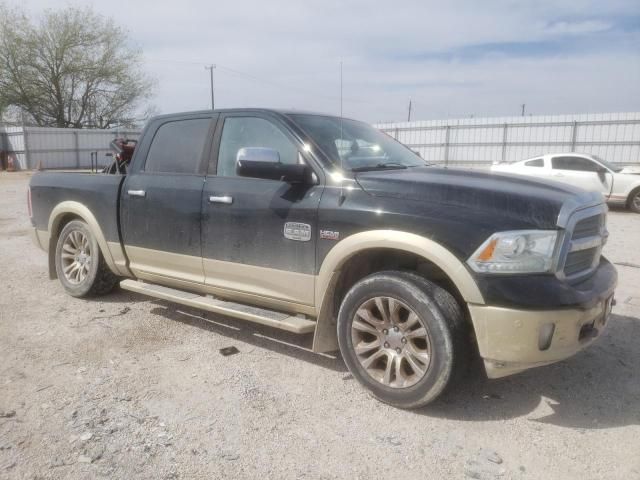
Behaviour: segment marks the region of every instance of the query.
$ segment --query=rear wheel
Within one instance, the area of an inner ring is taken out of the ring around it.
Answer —
[[[78,220],[73,220],[64,226],[58,238],[55,255],[55,262],[57,275],[62,285],[69,294],[76,297],[80,297],[106,294],[112,290],[118,279],[107,266],[96,240],[85,222]]]
[[[426,404],[438,397],[458,374],[464,370],[468,353],[465,347],[464,321],[460,307],[454,298],[444,289],[413,273],[390,271],[373,274],[358,282],[345,296],[338,315],[338,338],[341,352],[347,366],[356,379],[381,401],[402,408],[415,408]]]

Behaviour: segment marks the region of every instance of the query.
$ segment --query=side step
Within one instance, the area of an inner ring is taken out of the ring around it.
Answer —
[[[211,312],[234,317],[299,334],[311,333],[315,331],[316,322],[308,319],[280,312],[232,302],[179,290],[163,286],[129,279],[120,282],[120,287],[123,289],[196,308]]]

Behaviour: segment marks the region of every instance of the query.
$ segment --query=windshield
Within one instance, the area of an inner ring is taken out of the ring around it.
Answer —
[[[337,165],[349,170],[356,171],[405,168],[428,165],[427,163],[415,153],[392,138],[369,125],[363,122],[327,116],[302,114],[294,114],[290,116],[323,151],[329,159]]]
[[[624,168],[616,166],[593,154],[593,158],[605,167],[614,172],[618,173],[619,172]]]

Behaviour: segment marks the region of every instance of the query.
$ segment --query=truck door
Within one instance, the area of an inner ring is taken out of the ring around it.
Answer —
[[[244,147],[264,147],[277,150],[282,163],[295,163],[304,158],[302,147],[278,119],[258,114],[228,114],[221,116],[215,137],[212,160],[202,197],[203,220],[202,245],[205,280],[207,286],[232,298],[247,299],[247,295],[263,304],[271,299],[279,302],[312,305],[314,301],[314,281],[317,232],[317,212],[322,190],[321,185],[297,185],[279,181],[236,176],[236,157],[238,150]]]
[[[582,157],[565,155],[566,156],[556,156],[551,158],[552,167],[550,179],[563,182],[590,191],[599,191],[608,199],[611,192],[613,177],[611,173],[598,164],[586,158]]]
[[[201,245],[201,200],[216,115],[205,114],[201,116],[176,117],[158,120],[147,128],[133,160],[133,166],[124,183],[121,195],[121,220],[122,236],[131,271],[140,278],[161,283],[167,279],[199,283],[204,281]]]

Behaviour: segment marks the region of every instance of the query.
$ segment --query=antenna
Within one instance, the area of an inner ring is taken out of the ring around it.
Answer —
[[[342,155],[339,149],[342,148],[343,140],[343,63],[341,59],[340,63],[340,148],[338,148],[338,153],[340,165],[340,175],[342,176],[344,171]],[[341,206],[346,198],[344,190],[344,178],[340,178],[340,192],[338,200],[338,205]]]
[[[411,99],[409,99],[408,112],[408,116],[407,121],[409,122],[411,121],[412,103]]]
[[[342,147],[343,137],[343,63],[344,62],[340,61],[340,144]],[[338,150],[341,172],[343,169],[342,155],[339,150]]]

